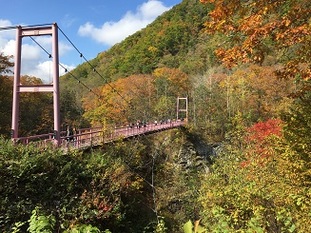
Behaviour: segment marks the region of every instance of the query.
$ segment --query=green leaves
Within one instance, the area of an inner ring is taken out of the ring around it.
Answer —
[[[194,226],[190,220],[188,222],[184,224],[183,229],[184,233],[203,233],[207,232],[205,228],[200,225],[199,224],[200,221],[198,219],[195,223],[195,224]]]
[[[66,233],[99,233],[101,232],[98,228],[91,225],[81,224],[83,225],[79,225],[69,230],[63,232]],[[108,230],[105,230],[104,233],[112,233]]]
[[[35,208],[32,212],[31,219],[30,217],[28,231],[31,233],[51,233],[55,232],[54,228],[56,221],[55,217],[51,215],[46,216],[39,213],[39,208]]]
[[[217,157],[213,166],[211,174],[207,175],[202,183],[201,195],[199,199],[205,209],[201,213],[203,222],[211,232],[221,232],[221,230],[229,232],[291,232],[295,231],[302,232],[306,231],[310,224],[309,215],[311,209],[309,188],[306,178],[309,170],[305,163],[302,163],[306,157],[299,158],[295,153],[287,154],[282,150],[290,151],[291,144],[286,144],[286,142],[280,133],[280,126],[277,120],[268,120],[268,121],[256,124],[243,131],[251,133],[246,137],[237,138],[240,144],[230,141],[230,145],[224,145],[223,153]]]

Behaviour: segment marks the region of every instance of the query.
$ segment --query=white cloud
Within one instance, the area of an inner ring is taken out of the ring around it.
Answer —
[[[64,55],[73,50],[73,47],[67,44],[60,41],[59,40],[59,45],[58,43],[59,49],[59,55],[60,57]]]
[[[34,45],[27,44],[23,44],[22,47],[22,61],[33,60],[38,60],[40,59],[42,55],[41,54],[41,50],[38,46]]]
[[[61,23],[63,25],[67,28],[71,27],[75,22],[77,19],[71,15],[67,14],[62,18]]]
[[[95,27],[92,23],[88,22],[81,26],[80,27],[78,32],[80,36],[90,37],[96,41],[110,46],[120,42],[128,36],[145,27],[154,20],[158,16],[171,8],[164,6],[162,2],[157,0],[149,0],[138,7],[135,13],[130,11],[125,14],[119,21],[115,22],[106,22],[100,27]]]
[[[8,20],[4,19],[0,19],[0,27],[5,27],[10,26],[13,24]]]
[[[1,30],[0,33],[0,53],[6,46],[6,45],[10,40],[15,38],[15,31],[13,30]],[[3,28],[12,26],[12,23],[8,20],[0,19],[0,28]]]
[[[48,60],[49,61],[45,61],[34,64],[33,65],[32,67],[28,66],[23,66],[22,69],[22,73],[25,73],[30,76],[34,76],[39,78],[42,80],[46,83],[51,83],[53,79],[53,65],[52,61]],[[76,67],[72,66],[63,64],[62,63],[60,68],[59,66],[59,74],[60,76],[65,74],[66,73],[64,69],[62,68],[64,67],[69,71],[73,70]],[[30,62],[27,64],[31,64],[31,62]]]
[[[4,42],[1,46],[0,44],[1,53],[2,53],[7,56],[9,55],[13,55],[15,54],[15,50],[16,44],[14,40],[9,40],[5,38],[2,38],[0,37],[2,39],[0,40]]]
[[[49,83],[52,81],[53,77],[52,69],[53,71],[52,61],[45,61],[41,62],[35,61],[29,61],[29,62],[22,66],[22,73],[24,73],[30,76],[32,76],[42,79],[40,80],[44,80],[44,82]]]

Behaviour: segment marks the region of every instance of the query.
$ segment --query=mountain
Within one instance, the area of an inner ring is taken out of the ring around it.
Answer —
[[[178,68],[190,74],[194,69],[197,72],[205,70],[206,63],[199,61],[210,55],[201,47],[201,53],[197,53],[198,44],[200,44],[200,31],[202,30],[205,19],[209,10],[207,6],[195,0],[185,0],[163,14],[145,28],[128,37],[121,42],[115,45],[107,51],[100,52],[97,57],[80,65],[69,74],[62,77],[61,81],[64,86],[68,86],[77,79],[86,84],[90,87],[94,87],[114,80],[134,74],[150,74],[156,68],[161,67]],[[197,59],[192,56],[201,56],[202,59]]]

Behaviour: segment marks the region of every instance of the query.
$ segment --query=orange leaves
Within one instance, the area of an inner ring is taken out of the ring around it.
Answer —
[[[133,75],[126,78],[121,78],[113,82],[97,88],[96,93],[101,96],[100,100],[94,97],[93,92],[83,100],[84,109],[86,110],[85,117],[89,119],[94,124],[108,124],[125,125],[138,121],[136,120],[149,121],[151,117],[159,117],[154,114],[158,102],[164,95],[166,100],[171,100],[170,103],[175,105],[176,98],[179,96],[187,96],[188,92],[191,88],[189,79],[187,75],[179,70],[164,67],[155,70],[153,75]],[[169,111],[174,111],[175,109],[171,107],[171,105],[166,104],[165,106],[166,112],[163,114],[169,116]]]
[[[257,29],[255,28],[261,27],[263,23],[262,18],[263,20],[263,16],[260,14],[254,14],[256,15],[251,15],[246,17],[241,20],[239,24],[239,28],[238,28],[241,32],[245,32],[247,34],[251,34]]]
[[[303,42],[308,38],[306,37],[311,35],[311,27],[305,24],[297,27],[289,28],[276,34],[276,37],[275,37],[277,41],[281,41],[283,46],[287,46],[286,47],[294,45],[298,43],[302,43]],[[281,22],[283,25],[287,25],[287,20],[285,20]]]
[[[249,62],[250,61],[249,54],[253,53],[252,52],[252,48],[246,49],[241,49],[241,47],[237,46],[236,46],[229,49],[220,48],[215,51],[215,54],[222,60],[223,64],[227,66],[228,67],[232,67],[238,64],[239,61],[245,63]]]
[[[225,7],[221,6],[220,6],[218,7],[214,10],[215,11],[210,12],[209,16],[214,19],[221,19],[222,25],[225,21],[226,23],[226,18],[228,15],[228,11]]]
[[[200,0],[200,2],[204,4],[207,3],[213,3],[217,1],[215,0]]]
[[[169,88],[170,92],[177,97],[178,96],[183,96],[187,95],[187,94],[191,87],[190,88],[190,83],[188,75],[178,69],[173,69],[165,67],[161,68],[159,68],[155,69],[153,75],[156,78],[154,79],[163,78],[170,82]]]
[[[148,108],[144,105],[150,100],[151,93],[154,93],[154,88],[151,76],[145,75],[133,75],[126,78],[122,78],[112,83],[110,83],[98,88],[99,95],[102,96],[100,100],[96,99],[93,95],[90,95],[84,99],[84,107],[86,111],[85,117],[86,117],[93,122],[93,124],[106,122],[104,123],[112,123],[120,125],[128,124],[129,120],[135,120],[139,119],[138,116],[141,117],[141,113],[142,109],[139,109],[139,107],[144,108]]]
[[[281,50],[286,59],[296,57],[304,57],[310,61],[310,56],[308,55],[311,31],[310,14],[310,1],[304,0],[300,0],[291,2],[280,0],[276,0],[272,2],[267,0],[259,1],[224,0],[216,1],[201,0],[202,3],[209,3],[215,7],[209,13],[209,18],[205,24],[207,32],[212,34],[220,32],[228,36],[228,43],[224,46],[216,50],[216,54],[227,67],[235,66],[240,63],[244,63],[253,62],[261,64],[268,52],[271,52],[271,48],[276,51]],[[307,48],[303,50],[299,50],[297,44]],[[291,54],[284,54],[285,51]]]

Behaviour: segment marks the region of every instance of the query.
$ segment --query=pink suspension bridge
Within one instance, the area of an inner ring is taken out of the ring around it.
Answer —
[[[14,72],[13,94],[12,117],[12,140],[17,143],[28,144],[31,142],[39,146],[45,147],[50,144],[57,147],[66,148],[75,148],[79,149],[103,144],[117,140],[133,137],[139,135],[154,133],[163,130],[175,128],[184,125],[188,118],[188,98],[177,98],[177,120],[167,122],[160,124],[149,124],[138,127],[122,127],[111,130],[100,128],[77,129],[73,135],[68,136],[66,131],[61,131],[60,112],[59,66],[63,68],[67,71],[59,62],[58,33],[59,29],[77,51],[86,61],[97,74],[102,77],[100,73],[87,61],[83,55],[56,24],[57,23],[31,26],[16,26],[16,48]],[[53,133],[24,137],[19,137],[19,112],[20,92],[49,92],[53,94],[54,126]],[[31,85],[21,85],[20,81],[21,73],[21,59],[22,39],[25,37],[29,37],[43,49],[53,60],[53,81],[51,84]],[[38,36],[45,36],[47,35],[52,36],[52,55],[37,42],[32,38]],[[98,95],[78,79],[72,75],[76,79],[82,84],[96,95]],[[184,112],[183,117],[185,121],[179,120],[179,113]],[[115,91],[125,100],[119,92],[111,86],[114,92]],[[180,107],[180,101],[184,101],[183,107]]]
[[[61,138],[59,146],[64,149],[84,149],[97,146],[116,141],[125,139],[130,138],[141,135],[145,135],[179,127],[183,126],[187,122],[179,120],[177,121],[169,121],[159,124],[153,123],[144,125],[137,127],[136,125],[133,127],[127,126],[123,127],[119,127],[112,130],[105,130],[101,127],[95,128],[85,128],[77,130],[71,135],[67,136],[66,131],[61,132]],[[36,146],[41,148],[45,148],[49,146],[55,146],[55,136],[52,132],[47,134],[37,135],[26,137],[21,137],[16,140],[17,143],[26,144],[32,144]]]

